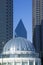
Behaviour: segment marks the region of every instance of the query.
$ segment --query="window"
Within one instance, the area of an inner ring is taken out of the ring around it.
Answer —
[[[28,62],[22,62],[22,65],[28,65]]]
[[[12,63],[10,62],[8,62],[8,65],[12,65]]]
[[[33,62],[34,61],[29,61],[29,65],[34,65]]]
[[[3,65],[6,65],[6,63],[3,63]]]
[[[7,63],[3,63],[3,65],[12,65],[12,63],[10,62],[5,62]]]
[[[15,62],[15,65],[21,65],[21,63],[19,62]]]
[[[36,60],[35,65],[38,65],[38,62]]]
[[[0,65],[2,65],[1,62]]]

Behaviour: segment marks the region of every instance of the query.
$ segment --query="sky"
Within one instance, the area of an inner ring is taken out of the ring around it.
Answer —
[[[32,0],[13,0],[13,29],[14,31],[16,27],[20,20],[21,18],[22,20],[24,25],[27,31],[27,39],[31,41],[32,43]]]

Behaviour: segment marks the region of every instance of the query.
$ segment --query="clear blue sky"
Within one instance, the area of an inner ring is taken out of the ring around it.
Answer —
[[[20,19],[22,19],[23,22],[27,31],[27,39],[31,41],[32,41],[32,0],[13,0],[13,14],[14,12],[13,17],[14,25],[14,29],[15,29]]]

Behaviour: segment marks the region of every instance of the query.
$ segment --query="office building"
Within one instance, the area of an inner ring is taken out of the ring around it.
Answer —
[[[1,55],[0,56],[0,65],[3,65],[1,64],[6,65],[41,65],[41,61],[39,57],[39,54],[35,52],[35,50],[33,44],[29,41],[27,41],[27,39],[21,37],[17,37],[15,38],[14,38],[8,41],[5,45],[3,49],[3,51]]]
[[[42,62],[43,62],[43,0],[32,0],[32,18],[33,30],[33,43],[35,47],[37,52],[39,52]],[[43,64],[42,63],[42,65],[43,65]]]
[[[13,0],[0,0],[0,54],[2,51],[2,49],[6,42],[12,38],[13,36]]]
[[[20,37],[27,38],[27,32],[22,20],[21,18],[15,30],[15,34],[16,32],[15,37]]]

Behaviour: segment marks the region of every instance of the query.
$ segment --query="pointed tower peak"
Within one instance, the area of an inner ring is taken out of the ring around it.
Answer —
[[[27,32],[22,20],[21,18],[15,30],[17,38],[18,37],[22,37],[27,38]]]
[[[22,25],[21,28],[22,26],[25,27],[23,22],[22,19],[20,19],[18,24],[19,25],[17,26]]]
[[[19,20],[22,22],[22,19]]]
[[[22,19],[20,19],[19,22],[23,23]]]

